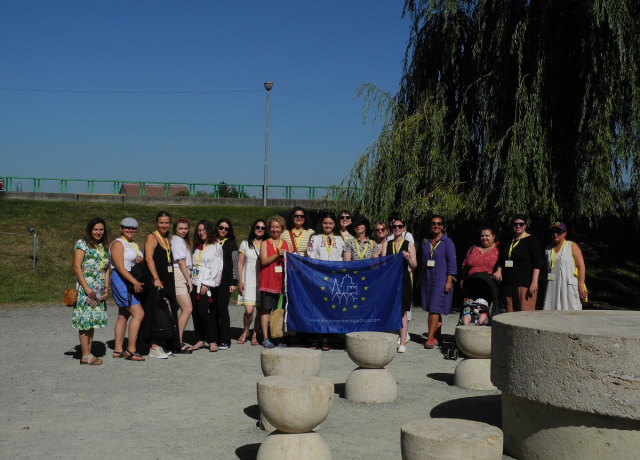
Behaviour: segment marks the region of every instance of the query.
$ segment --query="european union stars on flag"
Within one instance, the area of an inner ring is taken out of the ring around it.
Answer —
[[[401,291],[403,271],[403,259],[400,253],[380,258],[359,261],[343,262],[335,262],[323,261],[302,257],[296,254],[286,253],[286,287],[288,299],[287,310],[287,329],[300,332],[317,333],[344,333],[358,331],[391,331],[401,328]]]

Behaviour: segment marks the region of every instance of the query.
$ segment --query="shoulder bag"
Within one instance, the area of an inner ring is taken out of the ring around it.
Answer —
[[[285,310],[283,307],[283,296],[284,295],[280,294],[277,308],[271,312],[270,321],[270,334],[272,338],[282,338],[284,335],[284,330]]]

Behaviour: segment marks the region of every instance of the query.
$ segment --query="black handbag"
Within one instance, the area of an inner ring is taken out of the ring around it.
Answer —
[[[171,311],[169,301],[158,292],[157,299],[157,305],[154,314],[155,323],[154,326],[154,333],[153,335],[155,339],[169,339],[173,338],[176,332],[176,328],[174,318]]]
[[[149,288],[149,284],[148,281],[150,277],[150,273],[144,261],[133,264],[129,272],[139,283],[142,283],[142,292],[147,292]],[[129,293],[136,294],[134,288],[133,284],[129,282],[123,278],[123,280]]]

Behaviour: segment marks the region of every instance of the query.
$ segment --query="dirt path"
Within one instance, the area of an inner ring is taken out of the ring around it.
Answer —
[[[110,304],[109,328],[95,331],[94,355],[105,356],[103,366],[80,366],[75,348],[78,342],[77,332],[71,328],[70,310],[64,307],[36,306],[0,310],[0,386],[0,459],[111,459],[115,458],[156,459],[232,459],[253,460],[267,434],[256,427],[259,412],[256,399],[256,381],[262,377],[260,366],[260,347],[233,344],[229,350],[211,353],[205,350],[164,360],[147,359],[144,364],[111,358],[115,307]],[[426,313],[414,309],[410,329],[412,340],[405,354],[398,354],[387,368],[397,379],[399,396],[396,403],[376,406],[351,403],[341,396],[347,376],[355,366],[342,348],[323,353],[322,376],[332,379],[336,385],[336,395],[331,413],[318,431],[329,445],[334,459],[400,460],[400,426],[406,422],[424,418],[450,417],[477,420],[500,426],[500,397],[498,391],[476,392],[453,387],[453,372],[457,362],[445,360],[439,350],[425,350],[420,335],[426,331]],[[238,338],[243,308],[232,305],[231,310],[233,336]],[[444,334],[453,334],[456,318],[450,315],[444,322]]]

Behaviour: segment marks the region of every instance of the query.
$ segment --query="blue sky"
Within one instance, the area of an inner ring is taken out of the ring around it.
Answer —
[[[401,17],[404,0],[290,1],[117,1],[60,1],[0,0],[0,158],[0,176],[21,176],[185,182],[261,184],[263,180],[266,98],[263,81],[274,81],[270,99],[269,152],[269,184],[328,185],[339,183],[374,137],[374,126],[362,122],[363,99],[353,99],[358,86],[369,82],[393,94],[397,92],[409,30],[408,20]],[[48,91],[15,91],[8,88]]]

